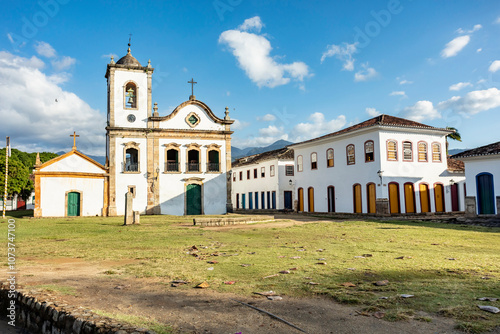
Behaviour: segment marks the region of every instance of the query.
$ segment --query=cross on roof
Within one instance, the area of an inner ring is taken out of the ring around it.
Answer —
[[[80,137],[79,136],[78,134],[77,136],[75,130],[73,135],[71,135],[69,136],[74,138],[73,139],[74,143],[73,141],[73,148],[71,149],[76,150],[76,137]]]
[[[194,96],[194,84],[196,84],[198,83],[194,81],[192,77],[191,81],[188,81],[188,83],[190,83],[192,87],[192,92],[191,96],[195,97]]]

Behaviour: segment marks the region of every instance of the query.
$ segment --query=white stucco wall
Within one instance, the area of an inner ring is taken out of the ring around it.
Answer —
[[[272,203],[268,204],[267,192],[270,192],[270,202],[272,202],[272,191],[276,192],[276,209],[284,209],[284,191],[292,191],[292,206],[295,199],[294,190],[294,176],[285,176],[285,165],[293,165],[293,160],[287,161],[273,159],[254,164],[246,165],[238,167],[233,167],[232,172],[236,177],[236,181],[231,180],[232,184],[232,198],[233,208],[237,209],[237,194],[239,194],[239,208],[243,209],[243,198],[242,194],[245,194],[245,209],[249,209],[249,193],[252,193],[253,209],[256,209],[255,204],[255,192],[258,192],[258,209],[263,209],[262,204],[262,192],[264,192],[265,203],[265,209],[272,208]],[[275,166],[275,175],[271,178],[270,168],[271,164]],[[265,167],[265,177],[261,177],[261,168]],[[239,176],[240,170],[243,174],[243,178],[240,182]],[[254,169],[257,169],[257,178],[254,178]],[[250,179],[247,179],[247,170],[250,170]],[[289,184],[289,180],[292,180],[292,185]]]
[[[429,184],[431,203],[431,211],[435,211],[433,186],[436,182],[443,183],[445,190],[445,211],[451,211],[450,179],[457,183],[464,181],[464,176],[452,175],[447,172],[447,165],[445,154],[444,134],[433,134],[427,131],[399,129],[387,130],[369,129],[365,130],[292,146],[295,151],[295,166],[299,155],[303,155],[303,172],[298,172],[296,167],[296,195],[298,188],[304,188],[304,210],[307,211],[308,187],[314,187],[314,209],[318,212],[324,212],[328,211],[327,194],[327,186],[335,186],[335,206],[336,212],[353,212],[353,184],[360,183],[362,192],[362,209],[365,214],[368,210],[367,203],[367,183],[376,183],[376,198],[388,198],[388,183],[397,182],[399,186],[401,212],[405,213],[404,190],[404,183],[409,182],[414,183],[416,211],[420,213],[419,183],[424,182]],[[418,162],[417,143],[422,140],[428,142],[429,150],[428,155],[430,162]],[[398,161],[387,161],[387,142],[390,139],[396,140],[398,148]],[[402,142],[407,140],[413,142],[413,162],[402,161],[403,151]],[[431,143],[436,141],[441,143],[442,153],[442,163],[432,162]],[[374,140],[374,161],[365,162],[364,145],[367,140]],[[355,165],[347,165],[346,147],[350,144],[355,144]],[[334,167],[327,167],[327,161],[326,152],[328,148],[334,148]],[[311,152],[317,152],[318,167],[315,171],[311,169]],[[464,210],[463,191],[459,194],[460,202],[460,209]],[[382,183],[377,173],[380,169],[383,173]]]
[[[484,156],[478,157],[464,158],[465,168],[466,182],[467,196],[476,197],[476,210],[478,210],[477,199],[477,187],[476,178],[478,174],[485,173],[489,173],[493,175],[493,182],[494,194],[495,198],[500,196],[500,155],[492,155],[490,156]],[[496,201],[495,203],[495,213],[498,214],[498,211],[496,207]]]
[[[120,68],[115,71],[115,85],[114,94],[115,98],[114,103],[115,117],[115,127],[124,127],[143,128],[147,127],[147,106],[148,102],[147,87],[147,75],[144,71],[130,70]],[[136,109],[125,108],[125,96],[124,98],[125,85],[131,81],[137,85],[138,104]],[[130,123],[127,119],[128,114],[132,114],[136,116],[136,122]]]
[[[42,177],[40,181],[41,183],[41,199],[42,217],[62,217],[66,216],[65,208],[66,204],[66,192],[71,191],[81,192],[82,199],[81,212],[81,216],[93,216],[102,214],[104,187],[104,179],[98,178],[63,177]]]
[[[102,173],[106,172],[103,169],[92,163],[75,154],[69,156],[45,167],[40,169],[40,171],[47,172],[71,172],[94,173]]]
[[[162,129],[170,129],[193,130],[209,130],[224,131],[224,125],[219,123],[215,123],[208,115],[204,109],[197,105],[192,104],[188,104],[177,112],[178,113],[168,120],[160,122],[159,127]],[[199,117],[200,121],[195,127],[191,127],[186,121],[186,117],[192,113],[192,112],[196,114],[197,117]]]

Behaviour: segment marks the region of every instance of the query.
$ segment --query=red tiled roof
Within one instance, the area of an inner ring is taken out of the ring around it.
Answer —
[[[388,115],[382,114],[361,123],[356,124],[347,128],[340,130],[336,132],[298,143],[289,146],[293,146],[299,144],[307,143],[313,141],[324,138],[331,137],[346,133],[360,129],[378,125],[414,128],[431,129],[451,132],[450,130],[439,128],[434,127],[410,120]]]
[[[232,167],[237,167],[245,165],[254,164],[259,162],[276,158],[284,160],[294,160],[294,153],[293,149],[290,149],[286,147],[279,149],[265,152],[245,157],[240,158],[236,160],[232,163]]]
[[[465,171],[464,162],[460,160],[454,159],[448,156],[447,161],[448,170],[454,172],[463,172]]]
[[[483,146],[473,149],[469,150],[453,155],[452,158],[461,158],[479,156],[491,155],[500,154],[500,142],[496,142],[488,145]]]

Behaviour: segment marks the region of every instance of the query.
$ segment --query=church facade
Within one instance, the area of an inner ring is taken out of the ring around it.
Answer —
[[[112,57],[105,75],[107,82],[107,96],[106,161],[104,187],[90,192],[77,189],[83,198],[88,195],[94,198],[104,198],[100,214],[110,216],[125,215],[125,193],[130,192],[133,196],[133,210],[143,214],[165,214],[178,215],[223,214],[232,209],[230,192],[227,185],[227,179],[231,166],[231,133],[230,126],[234,121],[229,119],[228,107],[223,118],[217,117],[207,105],[199,100],[192,93],[189,99],[176,107],[169,115],[159,116],[157,105],[152,103],[152,77],[154,70],[149,61],[147,66],[143,66],[131,54],[129,46],[127,54],[115,63]],[[50,190],[43,186],[42,177],[42,165],[35,167],[35,182],[37,173],[40,179],[35,185],[40,197],[50,197]],[[54,216],[45,210],[45,204],[35,200],[35,216]],[[75,215],[64,208],[68,204],[58,199],[54,205],[59,207],[57,216]],[[78,215],[95,215],[95,211],[90,214],[80,208]],[[58,168],[58,161],[49,161]],[[81,156],[85,156],[73,148]]]

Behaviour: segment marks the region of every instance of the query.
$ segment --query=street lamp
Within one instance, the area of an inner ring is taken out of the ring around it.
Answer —
[[[377,173],[380,179],[381,184],[382,182],[382,178],[384,171],[383,170],[379,170],[378,172],[377,170]]]

